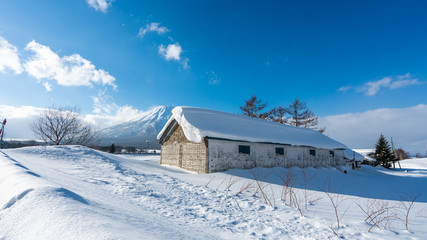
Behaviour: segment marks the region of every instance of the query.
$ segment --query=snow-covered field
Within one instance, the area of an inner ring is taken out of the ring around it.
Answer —
[[[402,170],[389,170],[364,166],[358,172],[348,169],[346,174],[337,169],[259,168],[248,170],[234,170],[212,174],[193,174],[177,168],[159,166],[159,156],[113,155],[78,146],[62,146],[58,147],[32,147],[0,151],[0,239],[333,239],[338,237],[345,239],[425,239],[427,235],[427,159],[415,159],[402,161]],[[371,224],[363,211],[383,210],[373,215],[381,230]],[[415,195],[415,200],[408,217],[408,232],[405,225],[409,202],[399,200],[412,200]],[[340,203],[337,209],[340,220],[339,229],[330,196],[335,203]],[[286,202],[283,202],[284,182],[288,182]],[[291,193],[295,197],[289,200]]]

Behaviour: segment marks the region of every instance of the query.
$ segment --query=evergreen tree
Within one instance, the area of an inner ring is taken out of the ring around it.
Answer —
[[[113,144],[110,146],[109,153],[115,153],[116,152],[115,145]]]
[[[389,162],[394,161],[395,159],[394,155],[392,153],[391,148],[388,142],[383,135],[384,134],[381,134],[376,144],[375,149],[375,157],[378,162],[383,166],[388,168],[391,166]]]

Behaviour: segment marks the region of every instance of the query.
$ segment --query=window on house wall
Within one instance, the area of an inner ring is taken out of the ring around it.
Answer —
[[[284,148],[283,148],[277,147],[279,148],[275,148],[276,155],[284,155]]]
[[[244,145],[239,145],[239,154],[250,154],[250,146]]]
[[[329,151],[329,153],[330,157],[334,157],[334,151]]]
[[[316,155],[316,151],[314,149],[310,149],[309,152],[309,153],[311,156],[315,156]]]

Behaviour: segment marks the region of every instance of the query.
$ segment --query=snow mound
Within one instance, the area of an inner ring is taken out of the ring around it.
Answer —
[[[84,226],[79,222],[89,220],[81,215],[77,215],[75,209],[88,204],[86,199],[70,190],[50,182],[33,172],[5,153],[0,150],[0,210],[3,214],[0,220],[0,235],[6,239],[26,239],[30,236],[43,236],[47,238],[67,239],[72,238],[86,238],[107,237],[99,232],[95,234],[89,230],[89,226]],[[52,227],[52,222],[56,223],[55,227]],[[14,229],[22,229],[18,232]],[[70,236],[69,233],[75,234]]]
[[[0,169],[2,169],[0,176],[0,209],[6,209],[10,207],[30,192],[35,189],[50,186],[50,184],[46,181],[41,178],[36,174],[30,171],[25,167],[18,162],[11,158],[6,154],[4,152],[0,152]]]
[[[295,146],[306,146],[325,149],[344,149],[348,147],[316,131],[308,129],[300,128],[245,116],[206,109],[191,107],[175,107],[172,111],[172,116],[158,135],[156,139],[160,139],[168,127],[175,120],[183,129],[185,135],[189,141],[200,143],[204,137],[221,138],[235,140],[254,142],[263,142],[270,143],[287,144]]]
[[[413,159],[409,159],[401,160],[400,163],[402,168],[413,169],[427,170],[427,158],[411,158]]]

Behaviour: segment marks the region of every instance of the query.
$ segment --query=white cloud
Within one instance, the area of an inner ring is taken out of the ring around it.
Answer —
[[[47,46],[42,45],[32,40],[25,48],[25,50],[31,51],[35,54],[23,64],[27,73],[41,81],[45,81],[43,84],[48,92],[51,90],[51,85],[45,83],[50,80],[56,80],[57,84],[64,86],[93,86],[93,84],[112,85],[115,89],[116,85],[114,84],[115,78],[105,71],[101,69],[97,70],[95,66],[89,61],[85,59],[78,54],[74,54],[69,56],[60,57]]]
[[[158,47],[158,53],[164,58],[168,61],[172,60],[178,62],[182,65],[184,69],[189,69],[190,67],[188,63],[190,59],[182,57],[183,50],[179,43],[175,42],[171,36],[168,36],[169,40],[176,43],[167,44],[169,45],[160,44]],[[170,31],[171,30],[164,26],[160,26],[160,23],[152,22],[147,24],[146,25],[146,26],[139,29],[138,37],[143,38],[146,34],[150,32],[154,32],[158,34],[163,34]]]
[[[53,91],[52,90],[52,88],[50,83],[48,82],[44,82],[42,85],[44,86],[47,92]]]
[[[5,137],[15,139],[34,139],[33,133],[30,129],[30,124],[41,112],[45,110],[44,108],[40,108],[29,106],[24,106],[16,107],[14,106],[0,105],[0,118],[2,122],[5,117],[7,119],[7,123],[5,127]]]
[[[145,34],[146,34],[149,32],[155,32],[159,34],[163,34],[170,31],[167,27],[161,26],[160,27],[160,23],[157,23],[153,22],[149,24],[148,25],[147,23],[145,27],[141,27],[138,34],[139,37],[143,38]]]
[[[107,12],[107,9],[110,7],[113,0],[86,0],[89,5],[90,6],[96,10],[96,11]]]
[[[181,47],[178,43],[173,43],[175,44],[168,44],[165,48],[165,45],[161,44],[158,48],[158,53],[167,60],[173,60],[181,63],[184,69],[187,69],[191,67],[188,65],[189,59],[187,58],[182,58],[181,55],[183,51]]]
[[[5,105],[0,105],[0,118],[22,119],[29,118],[35,116],[36,116],[45,109],[43,108],[39,108],[31,106],[22,106],[18,107]]]
[[[108,103],[110,96],[105,96],[103,92],[96,97],[92,97],[94,107],[93,114],[89,114],[84,117],[84,120],[94,125],[98,128],[101,129],[132,120],[139,118],[143,112],[133,107],[128,105],[120,106],[114,103]]]
[[[401,147],[413,153],[419,152],[424,153],[427,149],[427,126],[425,122],[427,118],[427,105],[421,104],[413,107],[403,108],[388,108],[372,110],[360,113],[349,113],[345,114],[328,116],[319,118],[319,126],[326,126],[326,130],[325,134],[347,145],[352,148],[373,148],[380,134],[383,133],[389,140],[391,136],[396,147]]]
[[[180,45],[177,43],[175,44],[169,44],[166,48],[162,43],[159,47],[159,54],[163,56],[166,60],[174,60],[179,61],[181,58],[182,49]]]
[[[0,36],[0,72],[5,73],[7,69],[8,69],[12,71],[16,74],[20,74],[23,70],[20,59],[18,55],[18,52],[16,47],[10,44],[7,40]]]
[[[409,73],[405,74],[406,75],[388,76],[383,78],[377,81],[371,81],[367,82],[362,86],[354,88],[357,92],[363,92],[367,96],[373,96],[383,89],[387,88],[392,90],[408,86],[422,84],[427,82],[422,82],[415,78]],[[349,85],[338,88],[340,89],[337,90],[344,93],[353,88]]]

